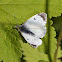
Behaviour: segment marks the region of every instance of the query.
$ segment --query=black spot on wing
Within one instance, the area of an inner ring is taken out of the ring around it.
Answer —
[[[39,39],[41,39],[40,37]]]
[[[21,32],[23,32],[28,34],[35,35],[34,33],[29,30],[29,27],[28,29],[25,25],[21,25],[19,28]]]
[[[34,20],[36,20],[35,17]]]

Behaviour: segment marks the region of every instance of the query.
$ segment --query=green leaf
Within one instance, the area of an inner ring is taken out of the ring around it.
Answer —
[[[62,57],[62,52],[61,47],[59,47],[57,57],[57,62],[61,62],[61,59],[58,59]]]
[[[39,62],[48,62],[46,61],[40,60]]]
[[[53,24],[53,25],[55,28],[57,34],[56,35],[57,40],[59,38],[60,39],[59,44],[61,44],[61,37],[62,39],[61,35],[62,36],[61,34],[62,30],[61,32],[62,28],[62,15],[60,16],[54,17],[52,18]],[[59,47],[58,50],[57,58],[57,62],[61,62],[61,59],[60,58],[62,57],[61,50],[62,52],[61,47],[60,45],[60,47],[58,46]]]
[[[0,8],[0,61],[7,62],[19,62],[20,61],[21,53],[21,46],[18,38],[19,38],[17,33],[16,35],[16,30],[12,29],[10,24],[7,19],[8,18],[10,17],[12,22],[13,18],[11,17],[14,17],[10,15],[4,11],[3,12]]]
[[[39,61],[40,62],[42,59],[42,62],[44,61],[45,62],[47,61],[48,62],[48,58],[46,54],[42,53],[41,53],[36,49],[38,48],[32,48],[29,44],[25,43],[22,43],[23,50],[22,48],[23,53],[24,57],[25,55],[24,59],[27,60],[27,62],[29,62],[29,61],[32,62],[38,62]]]
[[[27,59],[27,62],[31,62],[29,61],[33,62],[31,61],[34,60],[34,62],[40,61],[41,60],[51,62],[54,60],[54,55],[56,48],[56,39],[54,38],[56,34],[55,31],[55,29],[50,25],[52,25],[52,21],[49,19],[53,16],[54,17],[60,16],[62,11],[62,0],[54,0],[56,1],[52,0],[35,0],[37,1],[33,0],[8,0],[10,1],[6,0],[2,0],[0,3],[0,28],[1,26],[0,30],[1,36],[0,34],[1,44],[0,42],[1,46],[0,44],[1,49],[0,47],[1,52],[0,53],[0,58],[1,56],[0,60],[4,60],[2,61],[6,62],[11,60],[11,62],[13,61],[14,62],[18,62],[21,56],[21,52],[19,51],[21,47],[20,46],[19,40],[15,40],[17,37],[17,39],[19,38],[18,36],[20,35],[16,34],[15,35],[16,30],[9,30],[11,29],[10,25],[11,27],[10,23],[11,23],[13,25],[17,24],[17,23],[14,19],[13,14],[15,14],[16,20],[17,18],[18,24],[22,24],[24,22],[29,18],[35,14],[42,12],[46,12],[48,16],[48,22],[46,26],[47,27],[47,31],[46,36],[41,40],[43,40],[43,44],[42,45],[37,48],[39,49],[33,49],[29,44],[29,46],[25,44],[23,44],[23,48],[22,46],[24,52],[22,53],[27,56],[25,58],[26,61]],[[36,51],[34,53],[31,51]],[[8,24],[8,20],[9,20],[10,24],[9,22]],[[11,44],[12,46],[12,47],[10,46]],[[45,59],[44,57],[45,57],[47,58]],[[32,55],[33,53],[33,56],[30,55]],[[17,48],[16,46],[17,44]],[[25,49],[26,47],[27,49]],[[25,51],[27,50],[27,52]],[[30,51],[28,51],[29,49]],[[45,55],[43,56],[41,55]],[[14,58],[15,56],[15,60]]]

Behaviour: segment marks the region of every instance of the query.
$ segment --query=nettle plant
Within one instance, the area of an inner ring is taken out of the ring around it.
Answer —
[[[10,1],[4,0],[6,1],[2,0],[0,3],[0,62],[61,62],[61,58],[62,56],[61,54],[62,52],[60,44],[61,44],[60,42],[62,38],[62,15],[61,17],[62,9],[62,0],[54,0],[56,1],[52,0],[25,0],[27,1],[23,0],[12,0],[14,1],[8,0]],[[31,17],[36,14],[41,13],[43,12],[47,14],[47,20],[46,29],[47,27],[46,35],[40,40],[42,40],[42,44],[37,48],[34,48],[29,45],[25,40],[21,34],[15,29],[14,29],[10,26],[16,26],[17,24],[20,25],[30,18]],[[13,14],[15,14],[15,19],[16,17],[17,23],[15,20]],[[59,34],[58,36],[57,34],[58,34]],[[56,34],[57,36],[56,38]]]

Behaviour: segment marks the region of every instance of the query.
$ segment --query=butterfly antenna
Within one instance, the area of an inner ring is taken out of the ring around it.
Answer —
[[[15,14],[13,14],[14,18],[17,23],[18,26],[17,18],[16,20]]]
[[[13,27],[11,23],[10,23],[8,19],[7,19],[11,26],[11,29]]]

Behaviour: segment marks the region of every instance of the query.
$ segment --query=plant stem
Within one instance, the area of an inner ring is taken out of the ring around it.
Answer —
[[[61,31],[58,38],[57,44],[57,48],[54,55],[54,62],[58,61],[57,60],[57,57],[59,45],[62,38],[62,29]]]

